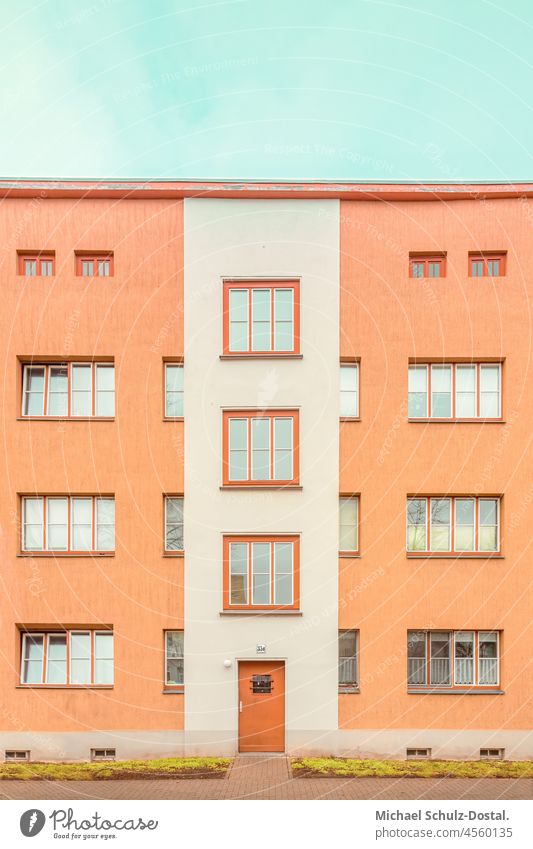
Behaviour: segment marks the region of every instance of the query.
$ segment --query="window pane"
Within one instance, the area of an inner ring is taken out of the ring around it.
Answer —
[[[44,413],[44,367],[25,367],[25,389],[23,403],[23,414],[30,416],[42,416]]]
[[[412,262],[411,265],[412,276],[415,278],[420,278],[424,277],[424,270],[425,262]]]
[[[94,272],[94,260],[85,260],[81,262],[82,266],[82,276],[93,276]]]
[[[473,551],[475,544],[475,503],[474,499],[455,499],[455,518],[456,523],[455,532],[455,550],[460,551]]]
[[[429,278],[436,278],[441,276],[441,261],[431,261],[428,263],[429,271]]]
[[[46,683],[66,684],[67,680],[67,663],[66,634],[59,634],[55,635],[51,634],[48,638],[48,649]]]
[[[479,685],[494,685],[498,683],[498,636],[497,632],[479,632]]]
[[[431,657],[430,664],[430,684],[435,685],[450,685],[450,636],[449,632],[433,632],[430,636]]]
[[[70,684],[86,684],[91,683],[91,637],[89,633],[70,633]]]
[[[248,476],[248,459],[247,444],[248,424],[246,419],[230,419],[228,424],[229,432],[229,479],[232,481],[247,480]]]
[[[253,418],[251,422],[252,452],[252,479],[257,480],[268,480],[270,476],[270,418]]]
[[[427,547],[426,530],[426,499],[409,499],[407,505],[407,546],[409,551],[425,551]]]
[[[430,551],[448,551],[450,548],[450,499],[431,499],[431,517],[430,540]]]
[[[252,543],[252,600],[253,604],[270,604],[270,554],[271,548],[270,543]]]
[[[112,684],[114,679],[113,666],[113,633],[96,633],[95,636],[94,682],[101,684]]]
[[[488,276],[500,276],[500,260],[498,259],[487,260],[487,270]]]
[[[476,366],[456,366],[456,417],[469,418],[475,417],[476,413]]]
[[[68,498],[47,498],[47,548],[50,550],[67,550],[68,546]]]
[[[115,413],[115,371],[113,365],[96,365],[96,416],[107,416],[112,417]]]
[[[167,657],[176,658],[183,657],[184,647],[184,631],[166,631],[166,645]]]
[[[340,384],[341,388],[340,397],[340,415],[350,417],[358,417],[358,365],[352,366],[341,366],[340,373]]]
[[[51,260],[41,260],[41,276],[45,277],[52,276],[53,270],[53,264]]]
[[[293,474],[293,465],[292,450],[293,446],[292,427],[293,423],[291,418],[274,418],[274,436],[275,444],[274,467],[274,479],[279,480],[292,480]]]
[[[97,266],[98,276],[105,277],[110,275],[110,260],[97,260]]]
[[[275,604],[291,604],[293,600],[293,542],[274,543],[275,592]]]
[[[423,632],[408,632],[408,683],[411,685],[427,685],[426,651],[426,634]]]
[[[483,277],[483,261],[477,260],[472,260],[471,263],[471,276],[476,277]]]
[[[230,546],[230,604],[248,604],[248,545],[245,543],[232,543]]]
[[[232,289],[229,293],[229,326],[230,330],[229,349],[234,352],[248,351],[248,302],[249,292],[245,289]]]
[[[410,366],[408,374],[408,415],[413,418],[420,417],[425,417],[428,415],[427,404],[427,368],[424,366]]]
[[[432,392],[432,417],[441,418],[451,417],[451,366],[432,366],[431,370]]]
[[[43,650],[43,636],[24,634],[24,655],[23,660],[22,683],[31,684],[37,684],[42,683],[42,666],[44,653]]]
[[[468,685],[474,683],[474,636],[473,632],[456,632],[455,637],[455,670],[454,672],[456,684]]]
[[[24,261],[24,272],[25,276],[37,276],[37,262],[34,260],[28,260],[28,259]]]
[[[271,323],[270,319],[271,297],[271,290],[262,290],[254,289],[252,292],[252,351],[266,351],[271,349]]]
[[[479,520],[480,524],[479,533],[479,551],[496,551],[498,546],[498,499],[480,499],[479,504]]]
[[[92,412],[91,395],[92,395],[91,382],[92,367],[89,363],[88,365],[72,365],[72,416],[91,416]]]
[[[166,684],[171,685],[180,685],[184,683],[183,672],[183,656],[184,652],[183,637],[183,631],[166,631]]]
[[[72,547],[74,551],[92,550],[92,498],[73,498],[71,502],[72,516]]]
[[[347,631],[339,631],[339,686],[357,686],[357,635],[355,630],[349,630]]]
[[[480,365],[480,416],[486,418],[492,417],[496,418],[501,415],[500,408],[500,365]]]
[[[276,289],[274,293],[274,317],[275,321],[274,334],[274,347],[276,351],[292,351],[294,347],[293,322],[293,299],[294,293],[292,289]]]
[[[339,502],[339,518],[340,522],[339,543],[339,551],[357,551],[358,547],[358,498],[354,497],[352,498],[341,498]]]
[[[43,502],[41,498],[25,498],[23,503],[24,505],[24,550],[42,550],[43,546]]]
[[[166,531],[165,548],[169,551],[175,550],[182,551],[184,546],[183,537],[183,498],[168,498],[165,500],[166,508]]]
[[[115,547],[115,503],[114,499],[108,498],[97,498],[96,503],[97,537],[96,542],[96,548],[100,551],[113,551]]]
[[[48,401],[48,415],[55,416],[63,416],[68,414],[68,366],[51,366],[49,372]]]

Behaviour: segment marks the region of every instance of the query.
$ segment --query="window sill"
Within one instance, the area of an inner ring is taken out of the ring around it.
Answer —
[[[506,692],[496,687],[483,689],[477,688],[421,688],[410,688],[407,690],[407,694],[452,695],[502,695]]]
[[[19,552],[16,556],[20,558],[62,558],[96,558],[107,557],[105,558],[115,557],[115,552],[101,552],[97,551],[91,552],[64,552],[60,551],[56,552],[50,551],[36,551],[34,552]]]
[[[179,558],[183,559],[185,554],[185,553],[182,549],[181,551],[177,551],[173,552],[169,551],[165,551],[162,553],[162,557],[167,558]]]
[[[246,352],[241,354],[236,353],[234,354],[224,354],[220,355],[219,359],[224,361],[237,360],[254,360],[261,359],[259,360],[296,359],[303,359],[303,355],[298,353],[278,353],[266,352],[250,353]]]
[[[348,694],[357,694],[361,693],[359,687],[355,686],[356,687],[351,687],[339,688],[338,693],[339,695]]]
[[[358,422],[362,421],[360,416],[356,416],[352,417],[353,416],[340,416],[339,419],[342,422]]]
[[[184,422],[184,416],[174,416],[176,417],[168,416],[163,416],[163,421],[166,422]]]
[[[220,490],[224,491],[239,490],[237,491],[250,490],[256,491],[265,490],[283,490],[300,491],[304,488],[300,485],[292,484],[279,485],[269,483],[264,485],[250,484],[228,484],[220,486]]]
[[[433,418],[429,417],[419,418],[414,418],[408,417],[408,423],[415,423],[458,424],[505,424],[506,420],[502,418]]]
[[[182,686],[180,687],[170,688],[166,688],[162,690],[162,694],[169,695],[183,695],[184,693],[184,687]]]
[[[498,552],[493,553],[487,552],[476,552],[472,553],[462,552],[426,552],[422,553],[408,552],[406,554],[407,559],[425,559],[429,560],[440,559],[467,560],[494,560],[505,559],[504,555]]]
[[[70,690],[68,691],[77,690],[98,690],[102,689],[106,690],[110,690],[114,688],[114,684],[110,684],[106,685],[102,684],[69,685],[53,684],[17,684],[15,689],[23,689]]]
[[[240,609],[238,610],[224,610],[219,612],[219,616],[303,616],[302,611],[297,609]]]
[[[338,553],[339,560],[340,559],[359,559],[362,557],[361,556],[360,552],[356,551],[352,552],[347,551],[343,551]]]
[[[114,422],[116,417],[90,416],[21,416],[16,419],[18,421],[25,421],[54,422]]]

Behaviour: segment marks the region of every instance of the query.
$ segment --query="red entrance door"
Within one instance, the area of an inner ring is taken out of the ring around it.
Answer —
[[[239,752],[283,752],[285,748],[285,667],[283,661],[240,661],[239,666]]]

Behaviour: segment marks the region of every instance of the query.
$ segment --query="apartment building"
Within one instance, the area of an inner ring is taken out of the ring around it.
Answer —
[[[532,581],[531,334],[532,185],[447,185],[136,181],[12,181],[0,182],[2,428],[0,681],[0,754],[11,760],[115,758],[268,751],[391,757],[533,757]]]

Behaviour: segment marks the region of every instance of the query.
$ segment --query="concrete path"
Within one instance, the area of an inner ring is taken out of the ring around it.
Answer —
[[[233,799],[412,799],[475,799],[533,799],[533,779],[429,779],[407,778],[367,778],[347,779],[341,778],[293,779],[290,772],[289,760],[284,756],[269,756],[244,755],[236,757],[226,777],[216,779],[73,781],[0,781],[0,799],[55,799],[59,800],[102,799],[208,799],[212,800]]]

